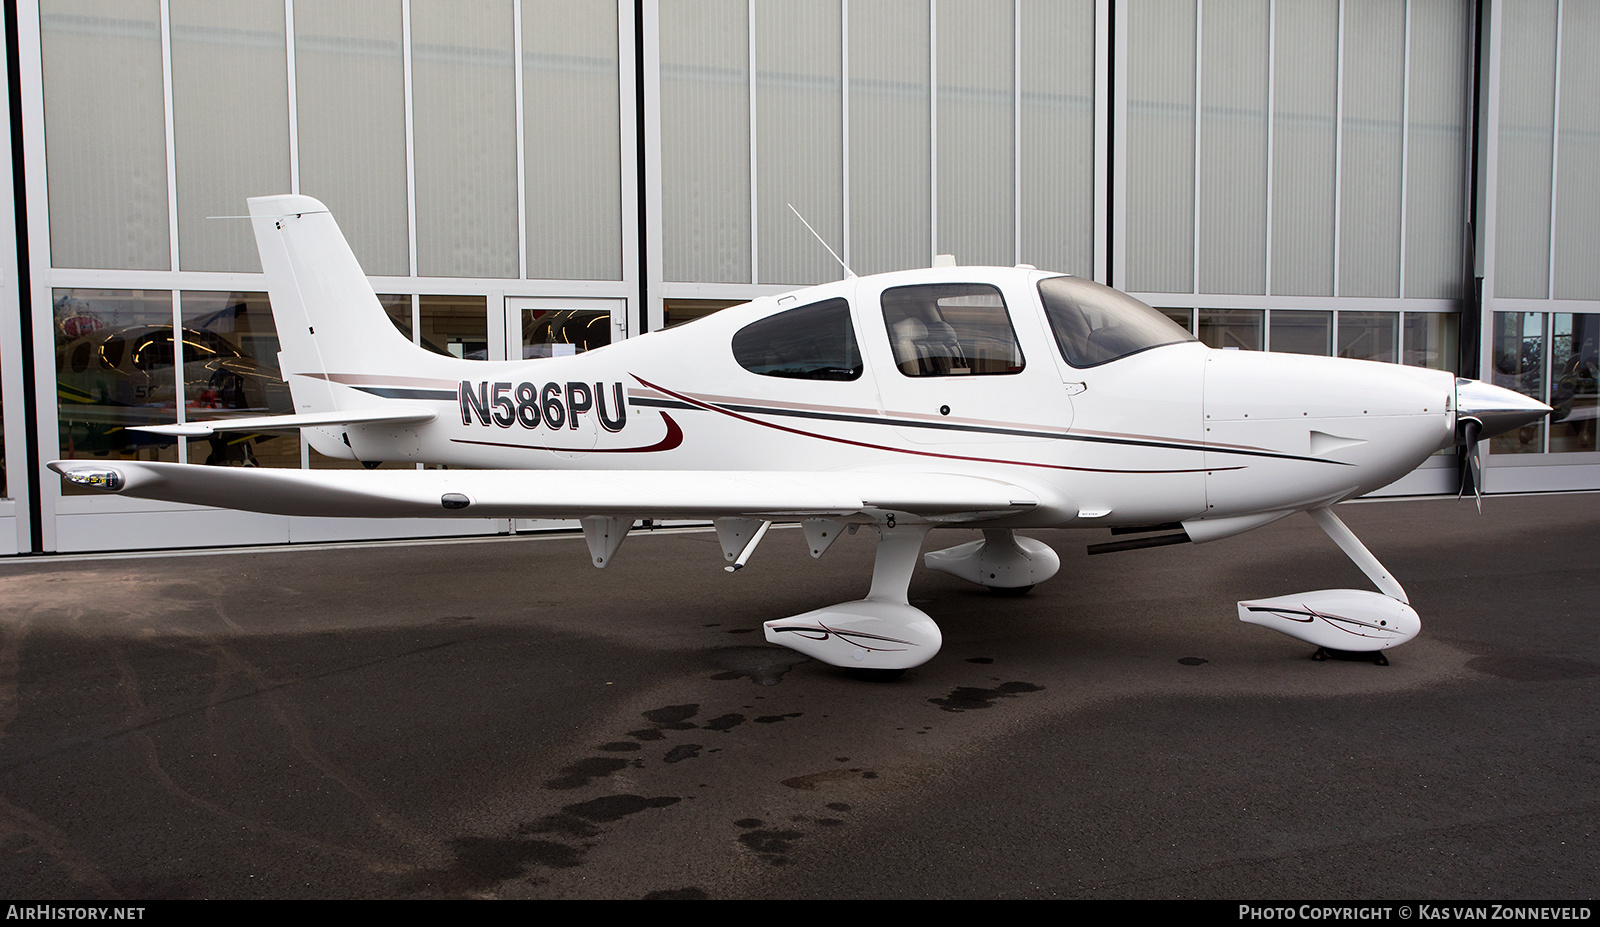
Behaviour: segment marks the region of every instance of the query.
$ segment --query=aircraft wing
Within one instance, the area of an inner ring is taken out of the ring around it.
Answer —
[[[1030,509],[1041,502],[1034,491],[1003,481],[961,474],[838,471],[438,470],[282,470],[152,462],[64,460],[48,464],[71,483],[126,496],[284,515],[367,517],[520,517],[575,518],[604,515],[644,518],[708,518],[742,516],[774,519],[903,512],[943,522],[975,521]]]

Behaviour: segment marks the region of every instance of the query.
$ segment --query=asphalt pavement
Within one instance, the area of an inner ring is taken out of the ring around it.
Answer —
[[[1061,552],[1062,573],[1024,598],[1003,598],[919,567],[910,597],[944,629],[943,652],[896,683],[867,683],[763,641],[759,623],[865,594],[873,549],[865,531],[813,561],[798,530],[773,530],[742,573],[726,574],[714,533],[634,532],[605,571],[593,569],[578,535],[104,558],[16,558],[0,562],[0,883],[9,897],[39,899],[288,898],[959,898],[1516,899],[1593,898],[1600,873],[1600,569],[1600,494],[1554,494],[1463,502],[1430,499],[1344,505],[1340,514],[1408,590],[1424,630],[1381,667],[1365,661],[1311,661],[1312,646],[1237,620],[1235,601],[1320,588],[1370,588],[1361,574],[1303,514],[1235,539],[1086,557],[1103,532],[1030,532]],[[927,550],[977,536],[953,531],[932,534]]]

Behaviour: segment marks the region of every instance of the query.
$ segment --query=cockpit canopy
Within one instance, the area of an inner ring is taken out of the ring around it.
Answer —
[[[1152,348],[1170,344],[1195,341],[1195,337],[1157,310],[1124,293],[1085,279],[1068,276],[1056,276],[1040,280],[1038,289],[1049,323],[1062,355],[1075,368],[1093,367]]]

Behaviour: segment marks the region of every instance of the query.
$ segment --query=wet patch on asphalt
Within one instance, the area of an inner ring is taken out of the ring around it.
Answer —
[[[721,671],[710,678],[717,680],[729,680],[747,677],[756,685],[769,686],[777,685],[788,671],[811,659],[795,651],[775,646],[721,648],[710,655],[712,664]]]
[[[1045,687],[1025,682],[1010,681],[993,688],[985,688],[966,686],[958,687],[945,697],[928,699],[929,703],[936,705],[946,712],[958,712],[991,708],[1000,699],[1012,698],[1019,695],[1041,691]]]

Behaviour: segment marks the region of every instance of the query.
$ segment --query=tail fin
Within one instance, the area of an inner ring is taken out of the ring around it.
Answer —
[[[284,195],[249,199],[249,209],[281,347],[280,365],[294,397],[296,413],[346,411],[373,405],[375,397],[336,384],[358,382],[364,376],[413,372],[434,356],[412,345],[389,321],[361,267],[326,206],[309,196]]]

